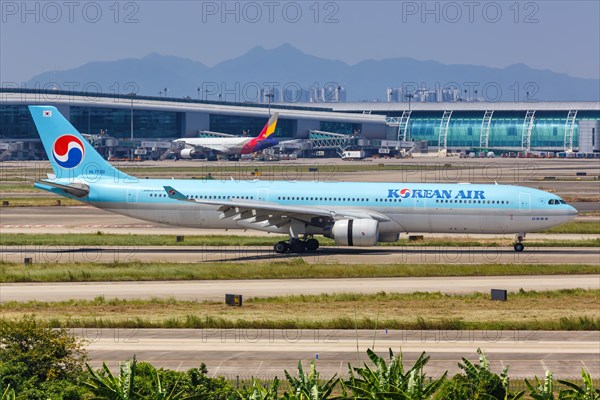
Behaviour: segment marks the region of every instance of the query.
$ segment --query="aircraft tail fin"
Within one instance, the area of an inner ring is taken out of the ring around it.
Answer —
[[[51,106],[28,106],[55,175],[57,179],[75,179],[84,180],[91,179],[96,180],[106,178],[118,180],[131,179],[130,176],[118,170],[108,163],[56,108]]]
[[[261,132],[257,137],[257,139],[261,140],[267,138],[275,132],[276,127],[278,119],[278,113],[274,113],[270,118],[266,125],[264,127]]]

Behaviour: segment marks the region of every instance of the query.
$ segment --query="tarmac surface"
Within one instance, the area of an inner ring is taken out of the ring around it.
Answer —
[[[64,301],[72,299],[84,299],[91,300],[99,296],[107,298],[131,299],[174,298],[180,300],[200,300],[223,301],[226,293],[242,294],[245,298],[297,295],[316,295],[324,293],[375,293],[383,291],[390,293],[432,292],[457,293],[489,292],[492,288],[507,290],[511,292],[521,289],[539,291],[577,288],[590,289],[600,289],[600,275],[526,275],[520,276],[441,277],[379,278],[298,279],[223,280],[173,281],[98,282],[30,283],[5,283],[0,286],[0,302],[33,300],[51,302]]]
[[[540,247],[530,246],[526,246],[524,252],[516,252],[510,247],[482,247],[457,244],[449,246],[393,246],[371,247],[323,247],[313,253],[292,253],[276,254],[270,246],[86,246],[53,246],[49,245],[31,246],[0,246],[0,261],[23,263],[25,258],[31,258],[31,263],[62,263],[91,262],[106,263],[129,262],[162,262],[192,264],[211,262],[270,262],[301,258],[307,263],[334,264],[445,264],[451,267],[454,264],[512,264],[516,267],[520,264],[600,264],[600,249],[593,247]]]
[[[313,360],[324,379],[336,374],[346,376],[349,362],[358,367],[367,362],[366,349],[371,348],[387,359],[389,347],[397,354],[402,350],[404,366],[412,365],[423,350],[432,357],[424,370],[429,376],[437,377],[448,371],[451,376],[459,371],[457,364],[464,357],[476,362],[478,358],[477,347],[485,351],[493,371],[498,373],[508,365],[511,378],[543,376],[548,368],[559,378],[578,377],[583,367],[595,377],[600,376],[600,332],[490,331],[409,331],[387,330],[383,327],[370,331],[259,329],[176,329],[75,329],[74,333],[91,341],[88,348],[92,366],[100,366],[103,360],[113,369],[121,362],[136,356],[138,360],[152,362],[155,366],[181,370],[197,367],[202,363],[206,364],[210,375],[239,379],[283,377],[285,369],[295,376],[298,361],[302,360],[305,368]]]

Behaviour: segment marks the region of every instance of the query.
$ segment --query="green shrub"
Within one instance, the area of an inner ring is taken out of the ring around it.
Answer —
[[[405,372],[402,360],[402,354],[397,358],[389,348],[389,365],[384,359],[368,348],[367,353],[375,368],[366,364],[362,367],[350,368],[349,380],[342,382],[343,397],[351,393],[353,398],[368,399],[388,399],[413,400],[430,399],[446,378],[446,373],[439,379],[426,384],[423,369],[430,357],[422,353],[413,366]]]
[[[509,380],[508,379],[508,369],[505,367],[500,376],[491,372],[488,360],[484,353],[481,349],[477,349],[479,356],[479,363],[475,364],[465,358],[458,365],[463,372],[454,376],[443,384],[434,399],[441,400],[451,399],[456,400],[484,400],[495,399],[500,400],[517,399],[523,396],[522,392],[513,394],[508,391]]]
[[[45,325],[35,320],[34,316],[24,316],[18,321],[0,321],[0,382],[6,386],[10,385],[19,396],[28,399],[48,399],[47,393],[65,393],[66,397],[61,395],[61,398],[75,399],[80,398],[83,392],[78,386],[87,356],[83,348],[84,342],[73,336],[65,329],[50,329]]]

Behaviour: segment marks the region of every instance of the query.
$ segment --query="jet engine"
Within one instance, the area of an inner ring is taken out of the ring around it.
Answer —
[[[374,246],[378,241],[378,221],[370,219],[346,219],[335,221],[331,231],[331,236],[334,238],[336,245],[345,246]]]
[[[191,159],[195,158],[196,154],[195,150],[192,148],[186,148],[181,150],[179,156],[183,159]]]

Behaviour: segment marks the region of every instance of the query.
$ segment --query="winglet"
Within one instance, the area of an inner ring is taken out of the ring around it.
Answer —
[[[164,186],[164,188],[167,193],[168,197],[173,199],[180,200],[185,200],[185,201],[189,200],[187,197],[172,187],[170,186]]]

